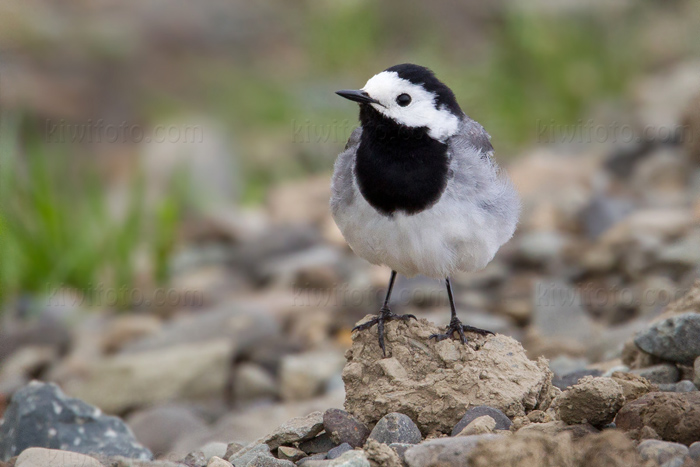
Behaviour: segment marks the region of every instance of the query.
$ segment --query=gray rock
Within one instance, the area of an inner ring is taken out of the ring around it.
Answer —
[[[301,441],[305,441],[313,438],[323,430],[323,416],[322,412],[314,412],[306,416],[294,418],[281,425],[272,434],[265,438],[264,442],[271,449],[275,449],[282,445],[287,445]]]
[[[458,434],[470,423],[477,418],[486,415],[492,417],[496,422],[495,430],[508,430],[512,424],[511,420],[502,412],[498,409],[487,406],[477,406],[468,409],[464,416],[462,418],[455,426],[452,431],[451,436],[454,436]]]
[[[353,449],[351,445],[347,443],[344,443],[330,450],[327,455],[327,459],[334,459],[339,457],[344,454],[344,453]]]
[[[400,443],[416,444],[422,441],[422,437],[421,432],[414,422],[406,415],[394,412],[388,414],[381,418],[369,435],[369,438],[385,444]]]
[[[370,467],[371,465],[366,455],[363,451],[359,450],[353,450],[346,452],[339,457],[330,461],[327,467]]]
[[[689,453],[689,448],[682,444],[665,441],[649,439],[641,442],[637,448],[643,460],[651,460],[660,465],[673,460],[680,459],[682,464],[683,461]]]
[[[299,448],[306,453],[309,454],[325,453],[329,451],[338,445],[338,443],[334,442],[331,437],[327,432],[324,432],[314,438],[303,442],[299,444]]]
[[[343,409],[329,409],[324,414],[323,419],[324,429],[337,444],[347,443],[353,447],[359,447],[363,446],[371,431],[365,425]]]
[[[330,463],[326,459],[326,453],[319,453],[306,457],[302,459],[297,462],[297,466],[300,467],[304,466],[307,467],[323,467],[328,465]]]
[[[98,454],[102,456],[123,456],[149,461],[152,457],[151,452],[137,442],[128,426],[119,418],[105,415],[97,408],[87,404],[81,400],[67,397],[55,384],[49,383],[32,382],[15,393],[4,415],[4,421],[0,429],[0,460],[6,460],[17,455],[28,447],[40,447],[70,451],[86,454]]]
[[[641,349],[648,353],[668,361],[690,364],[700,355],[700,313],[689,312],[672,316],[664,320],[654,323],[636,336],[634,342]]]
[[[266,444],[259,444],[246,447],[227,460],[236,467],[294,467],[294,463],[290,461],[276,458],[270,453],[270,447]]]
[[[657,384],[659,391],[666,392],[687,392],[698,391],[698,389],[692,381],[687,380],[683,380],[676,383]]]
[[[281,459],[286,460],[293,462],[296,462],[308,456],[304,451],[293,447],[285,446],[279,446],[277,453],[277,457]]]
[[[663,363],[661,364],[653,365],[649,367],[638,369],[630,370],[630,373],[643,377],[652,383],[659,384],[666,384],[679,382],[680,377],[680,373],[678,369],[675,365],[667,363]]]
[[[126,421],[133,432],[137,440],[154,453],[156,457],[169,453],[173,447],[176,440],[183,435],[205,430],[207,425],[194,411],[184,406],[159,406],[136,412],[128,417]],[[213,454],[221,457],[226,452],[224,447],[224,452],[220,454]]]
[[[688,455],[694,460],[700,460],[700,441],[692,443],[689,447]]]
[[[23,451],[16,460],[15,467],[54,467],[58,466],[65,467],[102,467],[102,464],[95,458],[82,454],[68,451],[40,448],[30,448]]]
[[[577,384],[580,379],[586,376],[601,376],[602,372],[600,370],[585,369],[576,371],[566,374],[561,377],[553,377],[552,384],[562,390],[564,390],[568,387]]]
[[[440,438],[426,441],[411,448],[406,451],[404,457],[406,464],[410,467],[463,467],[465,460],[469,454],[479,442],[501,437],[503,435],[486,434],[481,435],[476,435],[460,437]]]

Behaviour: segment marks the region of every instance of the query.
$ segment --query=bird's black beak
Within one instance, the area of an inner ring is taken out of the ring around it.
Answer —
[[[383,105],[378,101],[370,97],[368,93],[364,91],[360,90],[340,90],[335,93],[345,98],[359,103],[376,104]]]

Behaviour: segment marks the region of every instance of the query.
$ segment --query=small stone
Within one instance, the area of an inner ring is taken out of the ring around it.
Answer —
[[[687,380],[683,380],[676,383],[658,384],[659,391],[664,392],[686,392],[699,391],[695,385],[692,381]]]
[[[235,454],[242,450],[245,446],[239,443],[235,442],[230,442],[232,443],[228,443],[225,454],[224,454],[223,458],[228,459],[229,459]]]
[[[323,430],[323,414],[320,412],[314,412],[304,417],[300,417],[294,418],[283,424],[275,430],[272,434],[265,438],[264,443],[268,445],[271,449],[275,449],[282,445],[287,445],[313,438]]]
[[[343,454],[348,451],[352,450],[353,448],[350,444],[346,443],[344,443],[330,450],[329,450],[327,455],[327,459],[334,459],[341,456]]]
[[[193,467],[203,467],[207,465],[207,460],[203,452],[199,451],[193,451],[186,455],[183,461],[184,463],[189,465]]]
[[[509,430],[512,424],[511,420],[501,411],[495,408],[487,406],[476,406],[468,409],[464,415],[451,431],[451,436],[454,436],[461,432],[466,426],[479,417],[486,415],[490,416],[496,423],[494,429],[501,430]]]
[[[368,439],[363,449],[372,465],[376,465],[384,467],[404,467],[401,459],[397,453],[387,445],[372,439]]]
[[[269,446],[266,444],[249,445],[230,458],[229,462],[236,467],[294,467],[294,463],[290,461],[276,458],[271,454]]]
[[[463,467],[471,451],[482,441],[501,438],[501,435],[485,434],[483,435],[478,435],[459,437],[439,438],[426,441],[411,448],[406,451],[404,456],[406,464],[410,467]]]
[[[303,442],[299,444],[299,448],[306,453],[309,454],[325,453],[338,445],[333,441],[328,433],[324,432],[314,438]]]
[[[657,384],[672,383],[679,381],[680,377],[680,373],[676,365],[668,363],[661,363],[645,368],[630,370],[630,373],[640,376],[648,380],[649,382]]]
[[[534,410],[527,415],[527,418],[533,423],[546,423],[552,421],[552,417],[547,413],[541,410]]]
[[[34,447],[23,450],[15,462],[15,467],[54,467],[58,466],[65,467],[102,467],[102,464],[95,458],[83,454],[67,451]]]
[[[568,424],[589,423],[597,427],[601,427],[611,422],[624,402],[623,390],[617,382],[611,378],[601,377],[592,377],[588,376],[579,381],[576,385],[565,391],[554,400],[553,404],[558,410],[559,417]]]
[[[655,323],[635,337],[635,344],[645,352],[670,361],[682,363],[692,363],[700,354],[700,313],[691,312],[675,315]]]
[[[347,443],[353,447],[362,447],[370,433],[370,431],[367,426],[345,411],[340,409],[329,409],[324,413],[323,420],[323,424],[325,430],[337,444]]]
[[[496,422],[492,417],[488,415],[482,415],[484,416],[478,417],[471,422],[462,430],[455,436],[465,436],[483,434],[487,433],[491,433],[495,430]]]
[[[688,445],[698,440],[698,433],[700,433],[700,392],[693,392],[676,393],[664,392],[652,392],[624,405],[615,418],[616,426],[620,429],[626,431],[631,438],[640,439],[641,430],[645,427],[650,427],[658,434],[661,439]]]
[[[416,444],[421,442],[422,438],[421,432],[416,425],[408,416],[398,413],[390,413],[381,418],[368,437],[385,444],[396,443],[403,443]]]
[[[339,457],[330,461],[328,464],[328,467],[371,467],[371,465],[366,454],[360,450],[353,450],[344,453]]]
[[[206,467],[232,467],[231,463],[217,456],[212,456],[206,465]]]
[[[278,449],[278,456],[280,459],[287,460],[294,462],[301,460],[303,458],[307,457],[307,454],[303,451],[299,449],[293,447],[285,446],[280,446]]]
[[[688,447],[682,444],[658,440],[650,440],[641,441],[637,448],[643,460],[651,460],[655,462],[659,465],[665,464],[665,463],[679,458],[682,463],[689,451]]]
[[[700,441],[699,441],[692,443],[689,447],[688,455],[694,460],[700,460]]]

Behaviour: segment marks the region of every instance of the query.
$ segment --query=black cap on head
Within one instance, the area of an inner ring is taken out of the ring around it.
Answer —
[[[408,63],[393,66],[385,70],[389,72],[396,72],[399,77],[417,85],[421,85],[426,90],[433,93],[437,96],[436,100],[437,106],[444,106],[457,116],[463,115],[463,112],[458,103],[452,90],[439,80],[431,70],[425,67]]]

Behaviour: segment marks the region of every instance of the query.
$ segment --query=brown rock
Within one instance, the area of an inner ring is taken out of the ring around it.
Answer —
[[[323,430],[323,414],[320,412],[314,412],[304,417],[298,417],[288,421],[279,427],[271,434],[266,437],[263,442],[269,446],[271,451],[282,445],[286,445],[311,439]]]
[[[617,382],[622,388],[625,399],[625,403],[628,403],[650,392],[657,390],[655,386],[643,377],[630,373],[616,371],[610,377]]]
[[[472,421],[463,429],[455,436],[465,436],[483,434],[488,433],[492,433],[496,426],[496,422],[491,416],[486,415],[478,417]]]
[[[486,440],[478,444],[469,455],[469,467],[491,467],[495,466],[504,467],[574,467],[574,448],[572,439],[570,434],[564,432],[553,437],[543,433],[520,431],[509,437],[500,439]]]
[[[338,444],[347,443],[354,447],[361,447],[365,442],[370,433],[368,427],[344,410],[338,409],[329,409],[324,413],[323,420],[324,428],[334,442]]]
[[[398,454],[391,448],[387,445],[379,442],[373,439],[368,439],[363,448],[372,466],[381,467],[402,467],[402,462]]]
[[[565,391],[554,400],[553,405],[558,411],[559,417],[568,424],[588,423],[599,427],[610,423],[624,403],[623,389],[613,378],[588,376],[583,378],[575,385]]]
[[[386,325],[386,339],[389,358],[383,358],[377,340],[376,326],[369,331],[353,333],[353,347],[346,353],[347,361],[343,374],[346,391],[345,409],[370,426],[388,413],[395,412],[403,413],[416,421],[424,434],[435,432],[449,433],[468,407],[474,405],[486,405],[499,409],[510,417],[522,416],[534,409],[547,409],[552,398],[551,373],[544,359],[535,362],[528,359],[521,345],[513,339],[502,335],[490,336],[470,335],[467,346],[450,339],[437,342],[428,338],[441,330],[426,320],[405,322],[391,322]]]
[[[673,393],[659,392],[652,392],[624,405],[615,418],[617,427],[628,432],[633,439],[641,439],[641,430],[645,427],[651,427],[663,440],[677,442],[688,445],[700,439],[700,392]]]
[[[584,467],[595,466],[618,467],[645,466],[631,440],[618,430],[605,430],[600,433],[586,437],[576,443],[576,459],[577,465]]]

